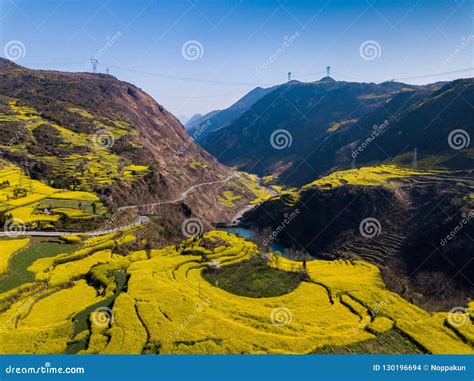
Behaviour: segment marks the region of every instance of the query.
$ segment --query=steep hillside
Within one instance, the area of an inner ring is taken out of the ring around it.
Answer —
[[[312,256],[327,259],[360,259],[374,263],[382,268],[388,285],[395,291],[427,308],[440,309],[464,303],[466,297],[472,294],[474,279],[474,264],[472,260],[474,227],[472,223],[474,184],[472,173],[467,171],[461,172],[435,171],[425,172],[410,168],[403,168],[391,165],[385,165],[336,172],[307,185],[297,191],[286,191],[281,195],[264,202],[244,216],[242,224],[262,230],[262,241],[268,245],[269,237],[289,248],[308,253]]]
[[[71,73],[31,70],[2,59],[0,63],[0,143],[5,165],[19,165],[22,173],[51,187],[60,189],[92,192],[102,197],[102,202],[111,207],[177,200],[194,185],[205,184],[199,187],[199,192],[187,192],[177,207],[178,212],[183,209],[186,215],[196,215],[209,222],[221,221],[231,217],[234,212],[225,208],[214,208],[220,193],[226,190],[227,182],[233,175],[232,171],[219,163],[206,152],[196,146],[175,117],[138,88],[108,75],[84,73]],[[243,203],[257,196],[244,187],[239,188],[240,192],[237,203]],[[29,196],[32,191],[17,179],[18,184],[9,184],[14,188],[21,188],[21,197]],[[5,200],[12,195],[4,194]],[[17,190],[15,197],[20,195]]]
[[[212,132],[197,142],[222,162],[256,174],[277,176],[282,183],[301,186],[331,171],[348,168],[355,163],[360,164],[397,160],[401,163],[411,163],[416,148],[419,163],[458,169],[472,168],[473,162],[473,153],[468,146],[458,151],[449,144],[450,137],[459,143],[473,135],[474,115],[472,108],[474,101],[474,79],[465,79],[423,86],[414,86],[393,82],[378,84],[337,82],[328,77],[313,83],[291,82],[276,89],[263,97],[241,116],[228,126]],[[458,129],[464,130],[460,135]]]
[[[347,125],[355,122],[384,103],[402,88],[401,84],[392,83],[380,84],[338,82],[330,78],[323,78],[320,82],[306,83],[294,81],[278,87],[262,98],[229,126],[213,132],[199,142],[202,146],[224,163],[237,165],[244,170],[263,175],[279,174],[295,167],[293,163],[300,158],[306,157],[309,153],[317,149],[318,145],[330,134]]]
[[[430,169],[471,169],[474,165],[474,152],[469,142],[474,133],[474,114],[472,108],[474,101],[474,79],[461,79],[452,82],[427,86],[409,90],[405,89],[394,95],[390,100],[353,123],[325,136],[317,142],[317,148],[296,159],[293,167],[286,171],[281,177],[285,182],[300,185],[311,181],[321,175],[335,170],[377,162],[386,162],[392,160],[402,164],[411,164],[415,158],[419,167]]]

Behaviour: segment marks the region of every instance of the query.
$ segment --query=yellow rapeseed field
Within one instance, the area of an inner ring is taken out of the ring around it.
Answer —
[[[325,188],[332,188],[343,185],[380,186],[390,186],[390,182],[399,179],[406,178],[412,176],[425,174],[425,173],[409,168],[405,168],[390,164],[385,164],[373,167],[362,167],[360,168],[333,172],[327,176],[326,176],[304,186],[303,189],[315,186]]]
[[[24,238],[20,239],[8,239],[0,240],[0,275],[7,272],[10,259],[15,253],[25,247],[29,242],[29,238]]]
[[[42,200],[47,204],[54,204],[55,200],[69,200],[79,202],[94,202],[98,204],[98,208],[101,213],[104,208],[101,205],[98,197],[93,193],[78,191],[69,191],[53,188],[37,180],[33,180],[28,177],[21,168],[5,161],[0,161],[0,183],[5,184],[0,189],[0,211],[9,214],[21,223],[29,224],[37,222],[55,222],[59,220],[61,214],[65,215],[71,218],[93,217],[92,213],[76,208],[52,208],[40,207]],[[21,189],[26,194],[19,196],[15,196],[15,192]]]
[[[411,304],[385,287],[377,267],[361,261],[307,261],[305,279],[294,290],[280,296],[255,298],[234,295],[205,280],[201,273],[209,268],[242,263],[260,255],[255,244],[222,231],[212,231],[199,238],[192,238],[180,244],[149,252],[139,251],[124,255],[115,254],[110,250],[114,245],[134,239],[132,232],[118,233],[84,242],[82,247],[75,252],[37,260],[29,269],[36,277],[39,290],[16,289],[0,295],[8,307],[0,311],[0,353],[64,353],[74,333],[89,340],[87,347],[79,353],[207,353],[308,353],[324,346],[346,346],[370,339],[395,327],[420,347],[431,353],[474,353],[472,345],[473,327],[469,319],[463,327],[451,326],[448,312],[430,313]],[[114,271],[126,272],[127,286],[112,303],[112,318],[103,326],[96,326],[91,313],[89,331],[74,332],[73,317],[80,312],[115,293],[111,276]],[[277,261],[271,256],[267,262],[282,271],[303,271],[302,264],[280,257]],[[83,280],[87,274],[104,286],[97,290]]]

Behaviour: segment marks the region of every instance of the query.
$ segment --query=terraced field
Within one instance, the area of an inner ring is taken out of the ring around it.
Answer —
[[[302,189],[316,186],[319,187],[329,189],[343,185],[379,186],[390,186],[393,180],[399,180],[425,174],[422,172],[409,168],[405,168],[390,164],[385,164],[383,165],[368,167],[364,167],[342,171],[337,171],[330,174],[304,186]]]
[[[33,281],[0,294],[0,353],[66,353],[73,348],[80,353],[309,353],[330,348],[349,348],[375,340],[379,343],[395,343],[393,348],[385,344],[384,350],[390,352],[474,353],[473,304],[469,314],[457,314],[455,322],[447,312],[430,313],[409,303],[396,294],[387,290],[376,267],[365,262],[344,260],[332,261],[315,260],[305,264],[272,255],[262,257],[254,243],[222,231],[214,231],[159,250],[142,250],[123,255],[114,254],[114,248],[136,240],[135,232],[131,230],[87,240],[70,253],[39,259],[27,268],[35,276]],[[202,274],[206,271],[216,274],[227,266],[250,266],[258,258],[257,265],[261,267],[263,261],[273,268],[276,276],[282,272],[301,275],[301,282],[278,296],[262,297],[239,296],[224,290],[229,288],[222,282],[233,282],[232,275],[207,281]],[[76,322],[92,306],[102,306],[89,315],[88,327]],[[115,276],[123,271],[127,276],[126,286],[122,288]],[[392,336],[394,328],[404,339]],[[459,317],[466,323],[459,326]]]
[[[62,218],[77,220],[90,219],[104,215],[107,210],[100,201],[98,196],[89,192],[75,191],[53,188],[37,180],[32,179],[19,167],[0,159],[0,213],[6,216],[5,220],[12,219],[23,225],[27,225],[33,228],[51,228]]]
[[[112,152],[113,143],[126,136],[135,136],[139,133],[128,123],[91,114],[85,110],[75,107],[71,107],[66,110],[78,120],[80,125],[88,126],[92,133],[76,132],[73,127],[63,125],[44,118],[38,111],[33,108],[19,105],[15,99],[8,103],[9,107],[9,113],[5,114],[0,113],[0,122],[9,123],[18,131],[17,135],[3,141],[0,148],[14,155],[27,152],[26,160],[29,156],[33,159],[38,160],[52,172],[50,176],[54,179],[52,185],[56,187],[65,187],[60,182],[67,182],[68,186],[82,190],[91,191],[100,186],[111,184],[117,181],[132,181],[142,177],[148,173],[148,166],[138,165]]]
[[[334,173],[327,177],[314,182],[309,186],[336,187],[344,184],[370,186],[381,186],[394,189],[399,197],[397,205],[399,209],[393,208],[391,218],[397,224],[385,224],[379,235],[368,240],[362,236],[356,235],[336,246],[330,253],[338,258],[361,259],[377,264],[386,264],[392,258],[397,256],[406,239],[407,233],[406,227],[411,223],[417,221],[417,217],[424,218],[427,212],[420,217],[420,213],[414,206],[423,203],[423,197],[415,197],[409,192],[413,189],[421,190],[427,188],[434,188],[441,184],[446,188],[464,196],[466,207],[470,202],[470,195],[474,190],[470,172],[460,171],[454,174],[443,171],[436,171],[422,172],[398,167],[391,165],[383,165],[376,167],[370,167]]]

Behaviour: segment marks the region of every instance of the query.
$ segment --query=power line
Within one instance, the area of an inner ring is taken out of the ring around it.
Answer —
[[[471,71],[474,71],[474,67],[469,67],[471,68],[466,68],[462,69],[436,73],[419,75],[418,76],[414,76],[391,78],[386,78],[382,80],[376,81],[374,82],[397,81],[415,79],[435,77],[441,76],[449,74],[453,74]],[[358,78],[348,75],[337,72],[333,72],[336,76],[343,77],[357,81],[365,82],[362,78]],[[300,78],[314,76],[324,74],[324,72],[316,72],[314,73],[303,74],[297,75],[291,75],[294,77]]]
[[[64,66],[83,66],[86,64],[83,62],[80,63],[76,62],[63,62],[65,63],[59,62],[47,62],[43,63],[29,63],[30,66],[49,66],[53,65]]]
[[[300,78],[319,75],[323,75],[327,72],[323,71],[318,72],[305,74],[301,74],[291,75],[294,77]]]
[[[333,72],[337,77],[341,77],[349,79],[356,81],[363,81],[358,78],[354,77],[350,75],[344,74],[338,72],[334,72],[333,70]]]
[[[156,95],[157,97],[166,98],[183,98],[187,99],[204,98],[211,98],[228,96],[235,95],[243,94],[248,92],[248,90],[242,90],[242,91],[230,93],[222,94],[211,95],[199,96],[185,96],[165,95]]]
[[[268,87],[278,85],[278,83],[269,84],[267,83],[258,83],[214,80],[181,76],[146,71],[126,68],[120,66],[97,63],[98,66],[103,66],[106,68],[113,68],[124,71],[148,75],[163,78],[186,81],[216,84],[221,84],[245,86],[264,86]],[[393,78],[374,81],[372,82],[400,81],[425,78],[438,77],[445,75],[474,71],[474,67],[422,75]],[[243,91],[221,94],[197,96],[160,95],[157,96],[161,97],[187,99],[202,98],[200,99],[210,98],[214,98],[241,94],[247,92],[246,90],[241,90]],[[319,72],[307,73],[297,75],[291,74],[291,78],[302,78],[327,74],[324,70]],[[363,82],[365,80],[337,72],[334,73],[336,77],[345,77],[354,81]],[[57,63],[52,62],[48,63],[42,64],[37,63],[33,65],[84,65],[84,63],[74,63],[70,62],[66,63]]]
[[[271,84],[265,83],[253,83],[245,82],[223,81],[213,80],[188,77],[181,76],[171,75],[160,73],[144,71],[140,70],[130,69],[118,66],[113,65],[99,64],[101,66],[105,66],[119,70],[158,77],[162,78],[175,79],[179,80],[197,82],[217,84],[239,85],[246,86],[271,86]]]
[[[409,79],[413,79],[426,78],[444,75],[447,74],[452,74],[464,72],[469,71],[474,71],[474,67],[470,67],[472,68],[468,68],[450,71],[437,73],[422,75],[416,76],[402,77],[391,79],[393,81],[405,80]]]

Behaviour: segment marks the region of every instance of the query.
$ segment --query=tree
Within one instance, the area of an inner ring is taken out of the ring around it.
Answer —
[[[146,242],[144,247],[147,255],[147,258],[150,259],[151,257],[151,253],[152,247],[149,241]]]

